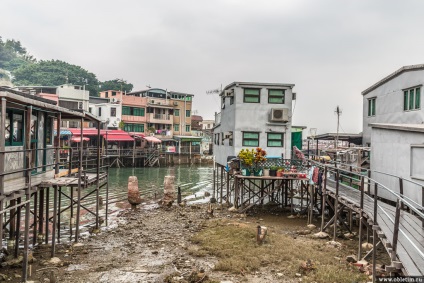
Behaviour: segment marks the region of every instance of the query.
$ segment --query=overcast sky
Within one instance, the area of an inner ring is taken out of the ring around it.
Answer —
[[[220,112],[218,95],[207,95],[206,91],[237,81],[249,81],[283,83],[294,83],[297,96],[293,124],[319,129],[317,133],[336,132],[336,122],[335,109],[338,104],[343,111],[340,132],[362,132],[362,91],[385,76],[405,65],[424,63],[424,1],[388,1],[295,0],[291,1],[204,0],[152,1],[130,0],[113,1],[109,0],[95,1],[82,0],[62,1],[5,0],[1,2],[0,25],[0,34],[3,38],[19,40],[36,59],[57,59],[81,66],[97,75],[99,80],[122,78],[134,84],[136,90],[143,90],[148,85],[165,89],[195,94],[194,109],[206,119],[212,119],[215,111]]]

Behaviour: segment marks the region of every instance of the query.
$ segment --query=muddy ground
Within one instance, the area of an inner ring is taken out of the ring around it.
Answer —
[[[250,229],[255,236],[257,224],[267,226],[269,234],[284,234],[296,239],[301,239],[297,248],[302,250],[302,243],[311,242],[317,246],[324,246],[328,240],[312,239],[310,235],[299,235],[299,231],[306,231],[306,218],[287,218],[291,214],[279,212],[268,213],[258,212],[245,216],[215,207],[213,214],[208,213],[208,204],[198,204],[181,207],[175,205],[170,208],[160,208],[153,203],[141,205],[137,210],[133,211],[123,203],[124,209],[116,215],[116,224],[99,232],[94,230],[77,244],[63,244],[57,246],[57,259],[49,260],[49,246],[40,246],[33,253],[35,260],[31,265],[31,276],[29,280],[37,282],[168,282],[300,282],[311,282],[301,275],[286,269],[284,261],[266,262],[255,270],[216,270],[216,266],[220,259],[216,256],[207,253],[199,257],[197,244],[193,242],[193,237],[201,232],[207,233],[211,223],[242,224],[244,229]],[[328,255],[335,258],[334,262],[344,268],[346,254],[355,253],[357,240],[340,239],[344,247]],[[20,282],[21,268],[7,268],[0,271],[5,277],[0,276],[0,281]],[[344,280],[333,282],[353,282],[349,277]],[[266,240],[262,245],[267,245]],[[317,233],[317,229],[311,233]],[[255,239],[251,240],[256,244]]]

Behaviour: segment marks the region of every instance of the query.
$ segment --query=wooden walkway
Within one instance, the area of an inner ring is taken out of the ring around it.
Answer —
[[[424,276],[424,230],[422,222],[419,218],[406,211],[401,210],[400,214],[399,229],[397,247],[397,258],[402,264],[402,270],[406,276]],[[373,225],[378,225],[381,231],[377,234],[387,251],[390,255],[395,224],[395,215],[396,207],[380,201],[378,201],[377,218],[377,223]],[[361,194],[360,190],[339,183],[339,187],[338,198],[340,202],[348,206],[359,213],[360,205]],[[364,207],[363,212],[368,220],[368,222],[372,222],[374,218],[374,198],[364,193]],[[336,190],[336,182],[332,180],[327,180],[326,190],[328,195],[335,198]]]

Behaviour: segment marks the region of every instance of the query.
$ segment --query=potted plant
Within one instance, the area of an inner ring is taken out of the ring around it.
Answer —
[[[270,167],[267,167],[267,166],[263,168],[263,176],[270,176]]]
[[[284,169],[282,167],[278,167],[277,172],[277,177],[283,177]]]
[[[262,169],[261,167],[263,163],[267,160],[266,157],[267,154],[266,151],[259,147],[254,151],[254,169],[253,169],[255,177],[256,176],[261,176],[262,174]]]
[[[278,167],[276,166],[271,166],[269,171],[269,175],[272,176],[276,176],[277,171]]]
[[[250,170],[253,164],[255,157],[255,152],[252,148],[251,150],[247,149],[241,149],[238,155],[239,158],[245,168],[242,169],[242,175],[246,176],[250,176]]]

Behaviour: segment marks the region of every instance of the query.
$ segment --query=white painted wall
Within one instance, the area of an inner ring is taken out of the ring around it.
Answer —
[[[411,145],[416,144],[423,144],[424,140],[424,133],[386,129],[372,128],[371,137],[371,170],[375,170],[391,174],[418,182],[424,186],[424,181],[411,177]],[[399,193],[399,180],[393,177],[389,177],[378,173],[373,172],[371,177],[381,183]],[[404,181],[404,194],[417,202],[421,204],[421,187]],[[378,195],[391,200],[395,200],[395,198],[385,190],[379,189]],[[424,173],[424,162],[417,162],[413,165],[420,167],[413,169]]]
[[[89,106],[91,109],[91,113],[96,116],[100,118],[103,123],[104,123],[109,120],[107,124],[108,129],[109,128],[117,128],[122,118],[122,109],[121,104],[117,103],[111,103],[91,104],[91,102]],[[111,112],[111,108],[116,108],[116,117],[112,117],[110,116]],[[101,108],[101,116],[97,115],[99,114],[99,108]]]
[[[66,84],[57,87],[57,95],[59,96],[59,100],[76,101],[82,101],[83,103],[83,109],[88,112],[89,106],[89,92],[88,90],[84,90],[83,87],[79,86],[69,85],[71,84]]]
[[[285,158],[290,158],[291,146],[291,127],[292,105],[292,90],[290,86],[285,87],[267,86],[259,84],[251,84],[247,85],[233,86],[228,89],[234,88],[234,104],[230,106],[230,97],[225,98],[225,108],[221,109],[220,124],[214,130],[213,141],[215,134],[220,133],[219,145],[213,144],[213,150],[217,162],[222,165],[226,165],[228,156],[237,156],[238,152],[243,148],[249,148],[242,145],[242,131],[260,132],[259,146],[267,151],[267,157],[280,157],[283,153]],[[287,108],[289,112],[289,122],[285,123],[269,122],[270,113],[272,108]],[[268,104],[268,89],[285,89],[285,104]],[[267,132],[284,132],[284,147],[267,147]],[[243,103],[244,88],[261,88],[260,95],[260,103]],[[229,139],[224,140],[224,145],[221,145],[221,134],[227,132],[233,131],[233,146],[229,146]]]
[[[422,106],[420,110],[406,111],[403,110],[404,101],[403,90],[408,88],[415,87],[424,84],[424,70],[415,70],[413,71],[407,71],[387,82],[363,96],[363,144],[365,145],[371,142],[371,128],[367,125],[370,123],[391,123],[414,124],[420,124],[424,123],[424,110]],[[372,117],[368,117],[368,99],[376,96],[376,115]],[[423,98],[423,87],[421,86],[421,101]]]

